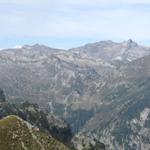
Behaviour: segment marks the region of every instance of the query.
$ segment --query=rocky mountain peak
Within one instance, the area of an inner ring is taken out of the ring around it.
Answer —
[[[135,42],[131,39],[128,39],[127,41],[128,43],[132,43]]]
[[[123,45],[127,47],[128,48],[133,48],[139,45],[131,39],[127,39],[129,40],[123,42]]]
[[[46,48],[50,48],[48,47],[47,46],[36,43],[37,44],[31,45],[25,45],[21,47],[24,49],[37,49]]]
[[[117,43],[110,40],[97,42],[95,43],[85,44],[87,45],[76,48],[70,50],[72,51],[75,52],[78,52],[80,55],[85,56],[88,58],[91,57],[95,59],[101,59],[108,62],[112,64],[114,64],[114,60],[116,64],[119,60],[119,63],[123,63],[124,64],[129,62],[138,58],[140,58],[146,55],[150,54],[149,48],[148,48],[144,46],[139,45],[131,39],[129,39],[129,40],[121,42],[122,43]]]

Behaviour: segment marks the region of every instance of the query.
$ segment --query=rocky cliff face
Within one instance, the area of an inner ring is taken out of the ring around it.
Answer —
[[[124,91],[124,95],[121,94],[119,97],[114,98],[113,102],[111,102],[111,104],[106,106],[102,106],[99,110],[85,125],[82,131],[81,130],[82,134],[86,134],[85,133],[89,135],[89,132],[96,136],[97,139],[106,144],[107,142],[107,149],[120,149],[124,150],[129,149],[142,149],[140,150],[149,149],[150,147],[150,142],[149,144],[150,139],[149,135],[150,131],[149,123],[150,110],[149,112],[150,107],[149,94],[150,84],[150,80],[149,78],[146,80],[142,81],[138,81],[138,83],[136,83],[136,88],[129,88],[128,91]],[[113,95],[116,93],[110,93]]]
[[[20,103],[27,100],[31,102],[39,104],[41,109],[45,110],[64,118],[71,126],[74,132],[85,136],[89,135],[100,142],[104,142],[111,149],[138,149],[149,148],[149,142],[145,141],[148,139],[149,129],[145,124],[149,119],[149,103],[148,99],[149,95],[149,84],[150,70],[149,66],[150,60],[150,48],[138,45],[137,43],[131,40],[120,43],[115,43],[111,41],[104,41],[92,44],[88,44],[82,47],[72,49],[67,51],[54,49],[39,45],[31,46],[26,46],[19,49],[14,49],[4,50],[0,52],[0,87],[4,89],[8,100],[14,103]],[[145,117],[145,123],[141,123],[141,114],[147,114]],[[138,129],[142,132],[138,133]]]
[[[149,111],[150,105],[149,97],[150,97],[149,93],[150,87],[150,74],[149,69],[150,71],[149,65],[148,65],[150,61],[149,56],[144,56],[146,57],[141,58],[129,63],[126,65],[121,67],[120,70],[124,75],[124,76],[120,81],[116,81],[115,84],[105,89],[107,90],[103,93],[104,99],[107,104],[101,105],[93,117],[87,121],[83,128],[81,132],[83,134],[93,135],[102,142],[106,144],[107,142],[107,149],[119,149],[124,150],[129,149],[138,149],[142,150],[150,148],[150,138],[149,136],[150,128],[148,125],[150,113]]]

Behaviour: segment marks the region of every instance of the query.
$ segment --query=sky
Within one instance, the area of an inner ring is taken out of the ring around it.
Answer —
[[[51,47],[64,48],[66,49],[82,45],[103,40],[112,40],[118,42],[126,40],[131,39],[140,43],[141,44],[150,46],[150,0],[0,0],[0,48],[5,48],[28,44],[32,45],[36,43],[47,45]]]

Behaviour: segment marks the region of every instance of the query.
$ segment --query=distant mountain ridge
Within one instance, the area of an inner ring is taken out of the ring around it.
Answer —
[[[37,103],[43,111],[48,111],[65,119],[71,126],[71,127],[79,140],[79,135],[90,137],[106,144],[108,149],[119,149],[123,150],[130,149],[137,149],[141,150],[150,148],[149,136],[150,127],[148,126],[149,120],[149,99],[150,58],[150,48],[148,47],[142,46],[131,40],[130,40],[119,43],[115,43],[111,41],[103,41],[86,45],[81,47],[68,50],[59,50],[46,47],[42,45],[27,46],[17,49],[11,49],[0,51],[0,88],[4,89],[4,91],[9,102],[19,104],[27,100],[33,103]],[[144,118],[142,123],[139,118]],[[122,135],[122,139],[117,135]],[[139,128],[140,133],[137,132]]]
[[[95,43],[88,44],[84,46],[77,48],[72,49],[70,50],[74,52],[78,53],[77,52],[81,55],[86,55],[89,57],[93,57],[99,59],[97,58],[103,59],[107,61],[111,62],[116,60],[126,62],[124,63],[132,61],[138,58],[140,58],[146,55],[150,54],[150,48],[139,45],[135,42],[133,40],[129,39],[128,41],[125,41],[121,43],[117,43],[110,41],[103,41]]]

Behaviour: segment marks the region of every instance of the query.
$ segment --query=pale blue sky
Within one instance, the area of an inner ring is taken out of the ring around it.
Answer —
[[[0,48],[7,47],[13,47],[17,45],[32,44],[38,43],[48,45],[52,47],[65,48],[69,48],[79,46],[89,42],[94,42],[102,40],[106,40],[121,41],[126,40],[130,38],[142,44],[150,45],[150,1],[148,0],[0,0]]]

